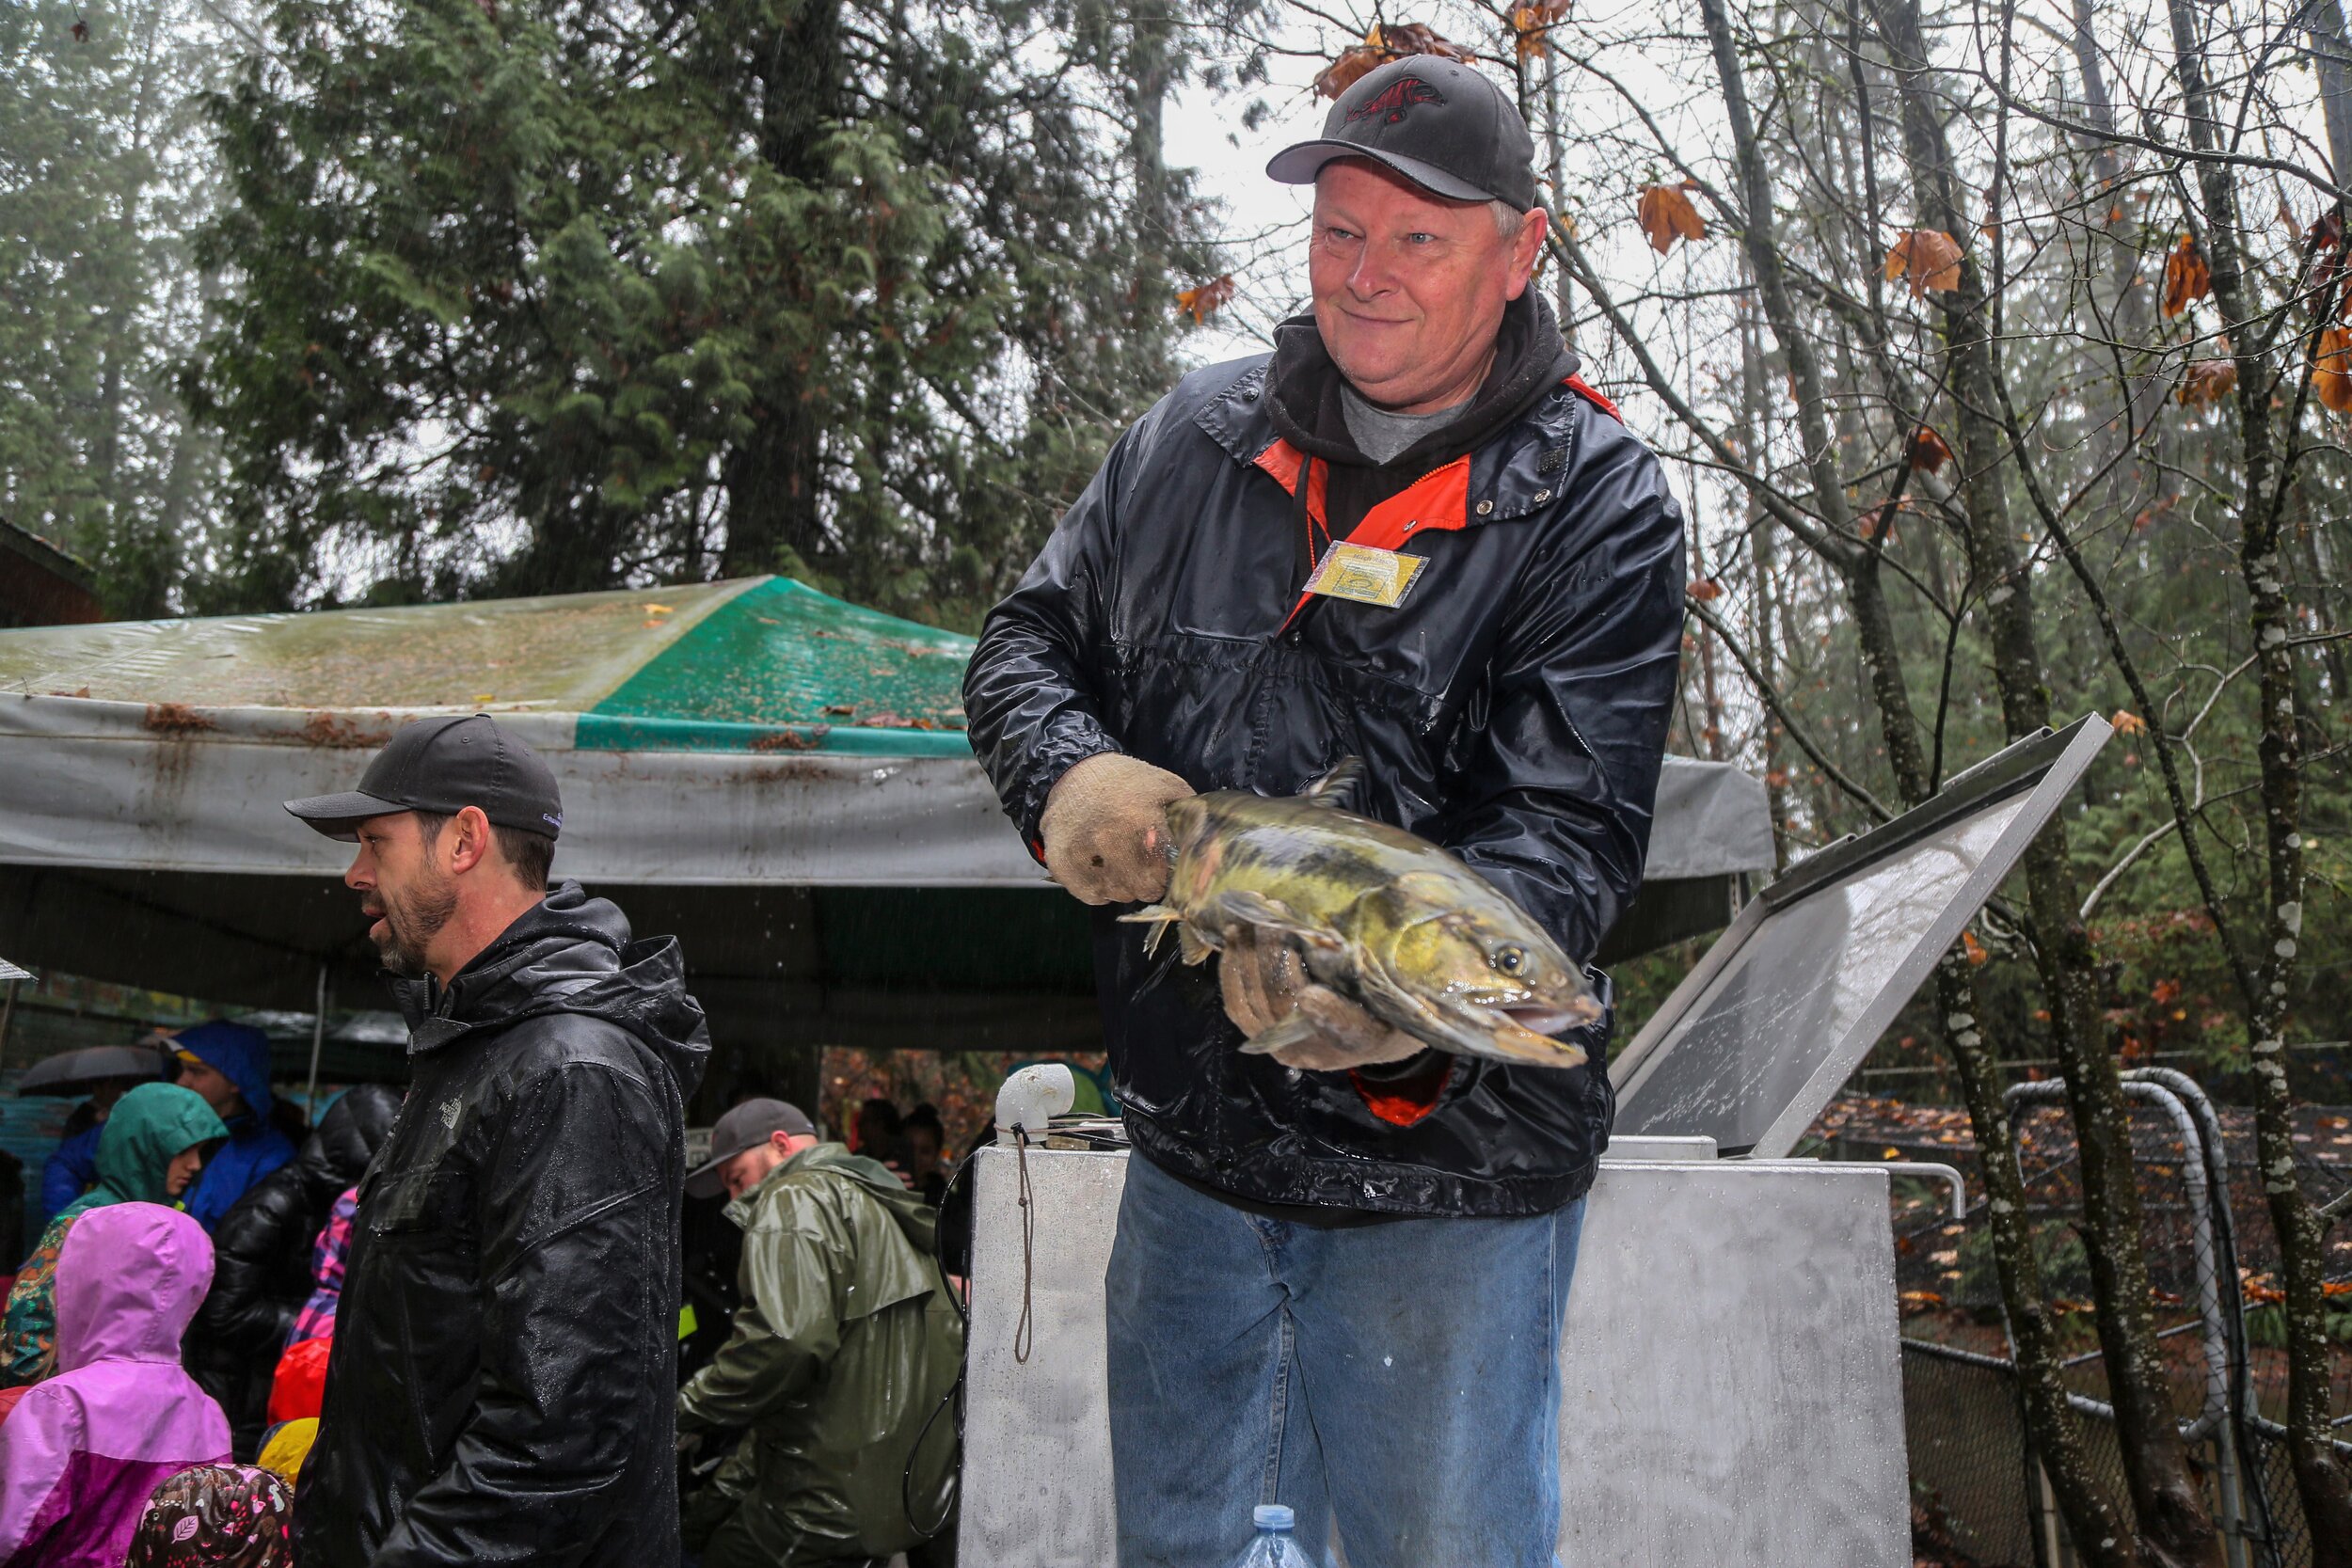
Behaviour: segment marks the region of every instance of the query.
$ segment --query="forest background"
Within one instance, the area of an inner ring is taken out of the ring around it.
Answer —
[[[2119,1494],[2064,1466],[2072,1419],[2053,1371],[2028,1389],[2028,1415],[2076,1541],[2099,1562],[2210,1560],[2211,1526],[2163,1429],[2117,1071],[2161,1057],[2255,1105],[2298,1367],[2296,1472],[2326,1562],[2352,1560],[2352,1501],[2327,1449],[2326,1301],[2348,1273],[2344,1224],[2310,1199],[2288,1113],[2297,1097],[2331,1098],[2352,1002],[2352,802],[2345,760],[2352,342],[2343,203],[2352,176],[2352,58],[2339,0],[1693,0],[1440,1],[1395,13],[1346,0],[27,0],[0,12],[0,515],[84,556],[119,616],[305,609],[571,591],[777,571],[901,614],[968,630],[1021,571],[1115,436],[1189,366],[1253,349],[1303,301],[1303,209],[1253,171],[1350,79],[1403,52],[1471,57],[1514,91],[1535,128],[1553,235],[1539,277],[1592,380],[1664,457],[1691,524],[1691,621],[1675,747],[1764,777],[1782,861],[1896,813],[2011,738],[2093,710],[2119,729],[2060,823],[1873,1060],[1965,1104],[1989,1156],[2006,1147],[1999,1086],[2035,1063],[2062,1073],[2084,1153],[2085,1230],[2128,1474]],[[2003,1284],[2022,1363],[2047,1368],[2033,1248],[1994,1206]],[[1670,954],[1631,977],[1651,997],[1689,956]]]

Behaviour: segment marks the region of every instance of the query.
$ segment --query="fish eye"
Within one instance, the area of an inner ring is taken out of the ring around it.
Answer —
[[[1495,968],[1506,974],[1518,975],[1526,964],[1527,956],[1523,948],[1514,945],[1506,945],[1498,949],[1492,956],[1491,960]]]

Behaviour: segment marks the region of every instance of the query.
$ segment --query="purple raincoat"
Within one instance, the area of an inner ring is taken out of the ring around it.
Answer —
[[[0,1431],[0,1565],[40,1564],[44,1568],[119,1568],[149,1497],[159,1482],[189,1465],[230,1463],[230,1436],[223,1412],[181,1368],[181,1338],[212,1282],[213,1246],[201,1227],[186,1214],[151,1203],[128,1202],[88,1211],[68,1231],[56,1272],[57,1375],[29,1388]]]

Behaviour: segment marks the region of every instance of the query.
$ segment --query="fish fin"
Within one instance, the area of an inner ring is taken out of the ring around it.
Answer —
[[[1308,785],[1299,798],[1334,809],[1343,808],[1365,776],[1365,766],[1359,757],[1348,756],[1342,759],[1323,776]]]
[[[1187,925],[1179,925],[1178,929],[1180,955],[1183,963],[1188,966],[1197,966],[1206,961],[1217,949]]]
[[[1316,1037],[1318,1032],[1314,1024],[1300,1013],[1295,1011],[1282,1021],[1251,1037],[1242,1044],[1241,1049],[1245,1053],[1266,1054],[1304,1042]]]
[[[1170,924],[1181,925],[1184,917],[1180,912],[1164,905],[1154,904],[1117,917],[1117,922],[1150,925],[1153,927],[1145,938],[1143,951],[1147,958],[1154,956]]]
[[[1310,930],[1287,906],[1263,895],[1244,889],[1234,889],[1218,894],[1214,901],[1216,912],[1228,925],[1243,925],[1266,927],[1288,935],[1310,935]]]

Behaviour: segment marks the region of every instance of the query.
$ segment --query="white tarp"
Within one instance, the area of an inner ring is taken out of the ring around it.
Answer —
[[[928,887],[1034,885],[1041,878],[977,763],[968,757],[894,757],[807,752],[575,751],[572,714],[499,713],[556,770],[565,805],[565,873],[594,882],[705,885],[773,883]],[[154,870],[340,875],[350,850],[307,830],[281,811],[281,800],[353,788],[372,751],[406,715],[397,711],[206,708],[0,693],[0,863]],[[1669,758],[1661,782],[1647,876],[1661,880],[1770,871],[1773,853],[1763,784],[1731,767]]]

